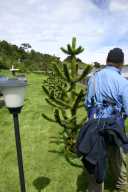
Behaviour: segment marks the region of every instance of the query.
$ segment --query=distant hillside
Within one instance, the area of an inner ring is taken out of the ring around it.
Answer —
[[[60,58],[52,55],[47,54],[43,54],[32,49],[31,45],[27,43],[24,43],[19,46],[11,44],[4,40],[2,41],[0,41],[0,69],[10,69],[14,64],[14,67],[18,68],[22,71],[49,71],[52,67],[53,63],[56,62],[59,64],[62,64]],[[85,68],[86,64],[87,63],[82,62],[78,57],[77,60],[80,69],[81,69]],[[63,61],[66,62],[71,62],[71,58],[69,57],[68,57]]]
[[[58,57],[47,54],[43,54],[32,49],[31,46],[31,45],[24,43],[19,47],[16,45],[11,44],[4,40],[2,41],[0,41],[0,69],[9,69],[13,65],[18,68],[22,71],[41,70],[47,71],[50,67],[53,61],[61,62],[59,58]]]

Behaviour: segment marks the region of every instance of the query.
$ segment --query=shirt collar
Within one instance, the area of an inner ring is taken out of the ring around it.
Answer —
[[[121,69],[118,68],[108,64],[106,67],[107,68],[113,71],[115,71],[119,73],[120,75],[121,73]]]

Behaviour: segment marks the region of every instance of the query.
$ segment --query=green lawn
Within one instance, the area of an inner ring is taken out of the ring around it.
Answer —
[[[43,78],[42,75],[32,74],[27,75],[29,84],[26,95],[25,104],[21,114],[20,115],[20,124],[21,136],[23,152],[24,164],[26,183],[27,192],[66,192],[85,192],[87,184],[86,177],[84,172],[82,168],[73,167],[66,161],[61,152],[63,146],[56,143],[56,138],[61,130],[61,128],[55,124],[50,123],[43,119],[41,115],[42,112],[52,114],[52,111],[45,102],[44,97],[45,97],[41,87],[42,82]],[[13,126],[12,117],[6,108],[2,107],[0,110],[0,192],[19,192],[19,183],[17,167],[16,151],[15,144],[14,131]],[[108,182],[106,191],[110,191],[111,187],[111,177]]]

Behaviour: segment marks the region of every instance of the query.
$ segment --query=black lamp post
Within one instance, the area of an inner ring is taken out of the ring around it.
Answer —
[[[7,79],[0,81],[0,87],[3,94],[6,106],[9,110],[10,112],[13,116],[14,126],[15,136],[16,146],[17,154],[18,166],[19,172],[20,186],[21,192],[26,192],[25,182],[24,171],[23,164],[22,151],[20,135],[19,122],[18,116],[21,111],[24,101],[25,90],[27,83],[27,82],[23,80],[13,79],[9,79],[5,78]]]

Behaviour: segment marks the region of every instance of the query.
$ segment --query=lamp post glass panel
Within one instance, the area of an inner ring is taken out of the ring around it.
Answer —
[[[6,107],[8,108],[10,112],[13,116],[14,125],[15,135],[16,144],[17,154],[18,166],[19,170],[19,174],[20,184],[21,192],[26,192],[25,183],[24,173],[23,164],[22,151],[20,135],[19,124],[18,114],[21,112],[21,109],[23,105],[24,101],[25,89],[27,85],[27,82],[23,80],[15,79],[11,79],[5,78],[4,80],[3,78],[1,82],[0,80],[0,87],[1,91],[3,94],[5,102]]]

